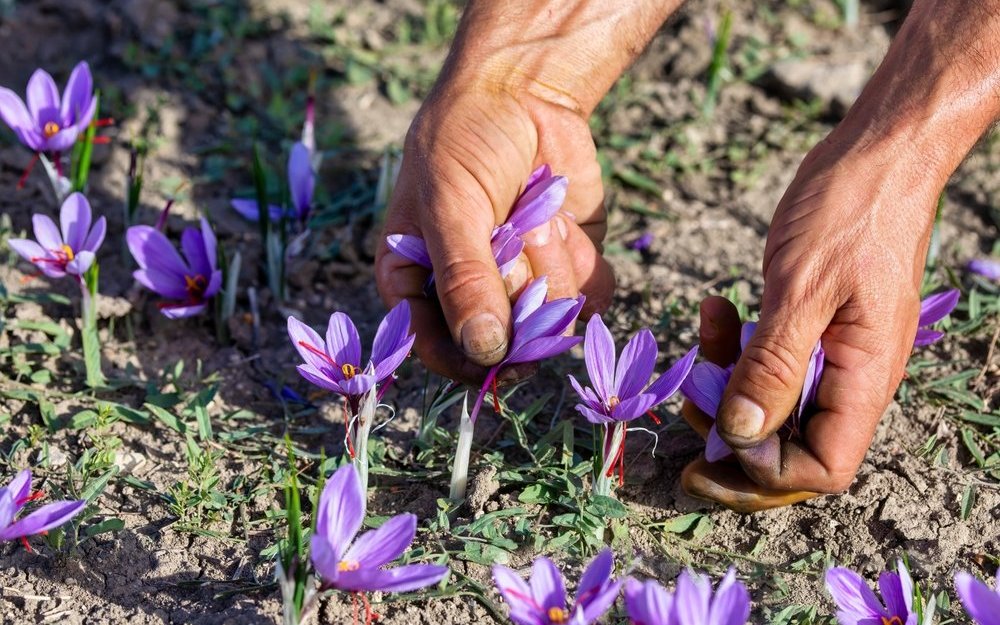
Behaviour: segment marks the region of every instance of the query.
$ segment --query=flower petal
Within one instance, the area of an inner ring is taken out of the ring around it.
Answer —
[[[95,260],[95,253],[88,251],[81,251],[76,254],[73,260],[67,263],[66,268],[66,274],[81,276],[88,270]]]
[[[583,387],[576,379],[573,375],[567,375],[568,378],[572,387],[582,400],[589,404],[600,405],[601,401],[596,395],[593,390],[588,387]]]
[[[399,256],[431,270],[432,265],[426,245],[423,239],[417,236],[404,234],[391,234],[386,237],[386,243],[391,252]]]
[[[221,289],[223,276],[221,270],[214,270],[209,277],[208,282],[203,294],[203,298],[207,300],[215,295]]]
[[[610,548],[605,548],[591,561],[581,576],[576,595],[576,605],[586,605],[595,599],[601,589],[610,584],[614,561],[613,553]]]
[[[325,374],[323,370],[318,369],[312,365],[309,364],[297,365],[297,370],[302,377],[311,383],[317,386],[341,395],[346,395],[345,390],[340,386],[339,382]]]
[[[9,247],[24,259],[33,263],[35,259],[49,258],[47,251],[34,241],[27,239],[8,239]]]
[[[960,292],[958,289],[950,289],[945,291],[928,296],[921,301],[920,312],[918,322],[918,326],[923,327],[935,324],[952,312],[959,302]]]
[[[183,279],[190,271],[178,252],[166,237],[152,226],[140,225],[131,227],[126,231],[126,239],[129,250],[139,266],[144,269],[155,269],[163,273],[173,275],[177,281],[183,284]]]
[[[543,556],[535,559],[533,563],[531,576],[529,580],[532,596],[542,611],[546,613],[553,608],[565,609],[567,607],[565,586],[559,570],[551,560]]]
[[[26,97],[27,107],[36,124],[40,127],[49,121],[61,122],[59,117],[60,109],[60,99],[57,87],[50,74],[41,69],[37,69],[30,78],[26,90]]]
[[[707,461],[713,463],[730,456],[734,453],[732,449],[721,437],[718,433],[716,426],[712,425],[706,438],[706,443],[705,456]]]
[[[818,341],[809,360],[797,409],[797,417],[801,419],[807,408],[813,404],[820,382],[825,362],[825,351],[823,350],[821,341]]]
[[[168,318],[173,319],[185,318],[199,315],[203,313],[207,307],[206,303],[189,304],[185,303],[184,304],[168,305],[161,305],[160,312]]]
[[[825,579],[826,588],[839,608],[838,618],[843,625],[856,625],[860,619],[877,619],[883,616],[888,616],[879,600],[861,576],[849,569],[842,567],[833,567],[826,572]]]
[[[678,625],[708,625],[709,605],[712,591],[709,579],[705,576],[686,569],[678,577],[676,590],[674,596],[674,606]]]
[[[955,577],[955,586],[961,602],[969,616],[981,625],[995,625],[1000,622],[1000,590],[992,590],[984,583],[978,580],[968,573],[960,571]]]
[[[916,333],[914,341],[914,347],[923,347],[934,343],[940,340],[945,336],[945,332],[923,328],[919,328]]]
[[[525,186],[525,193],[541,181],[547,179],[552,176],[551,169],[548,164],[543,164],[537,168],[530,174]]]
[[[656,396],[648,393],[643,393],[632,397],[630,397],[622,401],[612,410],[611,416],[614,421],[631,421],[643,415],[652,408],[656,401]]]
[[[389,311],[380,323],[375,335],[373,343],[371,360],[374,364],[376,378],[380,381],[392,374],[407,356],[416,336],[410,333],[411,316],[409,302],[403,299]]]
[[[311,327],[294,317],[290,315],[287,320],[287,332],[293,345],[303,360],[318,371],[323,371],[328,369],[332,366],[330,362],[320,354],[326,354],[326,345],[324,341]],[[315,349],[308,349],[307,345]]]
[[[353,464],[346,464],[338,469],[326,482],[319,501],[315,533],[326,538],[335,553],[340,554],[346,550],[362,525],[365,509],[365,495],[362,491],[361,484]]]
[[[544,304],[547,293],[547,279],[544,275],[535,279],[527,285],[518,298],[512,309],[513,322],[517,324],[521,322],[536,311]]]
[[[217,240],[214,231],[206,218],[202,217],[200,220],[200,228],[206,256],[208,261],[208,267],[210,271],[214,271],[217,267],[218,252],[217,247]]]
[[[181,238],[181,249],[189,267],[193,275],[201,275],[207,280],[209,275],[212,271],[206,251],[205,243],[201,232],[198,228],[192,227],[186,227],[182,233]]]
[[[40,214],[34,214],[32,220],[35,237],[39,244],[44,248],[50,251],[60,251],[63,245],[63,238],[58,228],[53,220],[46,215]]]
[[[613,421],[612,417],[606,413],[603,409],[599,409],[595,406],[582,404],[576,404],[575,409],[583,415],[590,423],[597,424],[605,424]]]
[[[510,608],[509,619],[518,625],[548,625],[547,620],[543,615],[541,608],[533,598],[530,587],[514,570],[502,565],[493,565],[492,570],[494,583],[498,591]]]
[[[613,338],[609,330],[599,315],[595,314],[591,318],[587,325],[584,341],[584,351],[586,367],[591,381],[597,394],[603,401],[607,401],[614,393],[614,375],[616,355]]]
[[[146,288],[158,294],[167,299],[174,300],[182,300],[186,299],[188,294],[182,278],[179,279],[175,274],[168,273],[157,267],[153,267],[145,269],[140,269],[133,272],[133,278]]]
[[[510,224],[519,234],[523,234],[549,221],[559,210],[564,203],[568,187],[568,178],[561,176],[552,176],[538,181],[525,189],[526,190],[516,202],[506,223]]]
[[[652,580],[641,582],[631,578],[626,581],[624,594],[626,610],[631,622],[646,625],[674,625],[671,616],[673,604],[673,596],[657,582]]]
[[[309,556],[314,568],[319,574],[325,585],[337,587],[337,581],[340,575],[339,566],[343,546],[335,547],[325,536],[315,533],[311,535]]]
[[[80,134],[80,128],[77,126],[67,126],[49,138],[45,139],[45,150],[53,152],[62,152],[69,151],[71,147],[75,144]]]
[[[336,586],[344,590],[362,592],[374,591],[391,592],[407,592],[423,588],[437,583],[449,572],[448,567],[428,564],[412,564],[389,569],[371,569],[363,568],[356,571],[344,572],[340,574]]]
[[[968,263],[967,267],[969,271],[977,274],[992,280],[996,280],[1000,281],[1000,260],[988,259],[974,259]],[[0,100],[0,115],[2,115],[2,100]]]
[[[67,82],[62,96],[60,110],[62,118],[67,122],[84,126],[88,125],[90,121],[86,116],[94,96],[92,76],[88,65],[85,61],[81,61],[74,68]]]
[[[907,598],[904,594],[903,587],[900,576],[896,572],[885,571],[880,574],[878,581],[878,585],[880,593],[888,611],[888,616],[900,616],[905,623],[910,611],[906,603],[912,604],[912,594]]]
[[[736,579],[735,570],[731,567],[717,588],[711,606],[708,622],[712,625],[745,625],[749,617],[750,611],[750,596],[744,584]]]
[[[675,393],[689,376],[693,368],[699,347],[695,346],[683,357],[649,386],[645,392],[656,396],[656,403],[663,402]]]
[[[578,603],[574,613],[581,616],[572,623],[589,624],[594,622],[599,619],[608,611],[618,598],[622,584],[620,581],[607,584],[599,589],[594,598],[585,605]]]
[[[70,520],[76,515],[83,510],[87,503],[84,499],[77,501],[59,501],[47,504],[34,511],[30,514],[0,531],[0,540],[9,540],[24,537],[41,533],[62,525]]]
[[[360,340],[356,326],[347,314],[340,312],[335,312],[330,316],[326,336],[326,344],[327,352],[333,360],[336,366],[340,367],[346,364],[361,366],[361,351]]]
[[[547,359],[563,353],[580,343],[583,339],[579,337],[556,336],[557,337],[540,337],[519,346],[517,350],[510,353],[503,361],[506,366],[520,363],[535,362]]]
[[[243,199],[235,198],[230,200],[230,204],[233,209],[246,219],[253,222],[258,222],[260,218],[260,214],[257,201],[252,199]],[[272,222],[279,222],[283,213],[281,206],[269,205],[268,210],[269,217]]]
[[[748,321],[744,323],[741,328],[741,332],[740,341],[741,351],[745,351],[747,346],[756,330],[757,326],[757,322]]]
[[[35,129],[36,125],[27,108],[21,98],[11,90],[7,88],[0,88],[0,118],[16,133],[20,130],[31,130]]]
[[[301,142],[297,142],[292,147],[288,160],[287,171],[290,195],[299,220],[304,220],[308,215],[312,201],[315,185],[315,175],[312,168],[309,149]]]
[[[415,538],[417,521],[416,516],[409,513],[404,513],[391,518],[378,528],[364,533],[353,543],[344,555],[343,559],[352,562],[358,562],[362,568],[377,568],[396,559],[402,555]]]
[[[361,396],[368,392],[376,383],[376,378],[374,374],[356,374],[349,379],[340,380],[339,384],[344,394],[350,396]]]
[[[635,396],[647,386],[655,365],[657,354],[657,344],[652,334],[647,328],[643,328],[627,342],[623,349],[615,370],[614,381],[614,394],[621,400]]]
[[[100,216],[94,223],[82,246],[82,250],[86,251],[95,252],[100,248],[105,238],[107,227],[107,223],[104,216]]]
[[[25,500],[29,497],[31,488],[32,478],[32,473],[30,469],[24,469],[17,474],[5,488],[13,495],[13,501],[18,511],[23,507]],[[4,525],[0,523],[0,528]]]
[[[85,196],[81,193],[76,192],[69,195],[63,203],[60,212],[60,218],[62,239],[75,253],[82,249],[90,230],[92,218],[91,208]]]
[[[693,402],[698,409],[714,418],[716,414],[731,373],[715,364],[710,362],[702,362],[693,366],[681,385],[681,391],[687,399]]]

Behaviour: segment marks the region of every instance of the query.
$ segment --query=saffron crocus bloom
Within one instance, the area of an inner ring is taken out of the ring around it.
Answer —
[[[968,573],[964,572],[957,573],[955,579],[956,590],[967,613],[978,625],[1000,625],[1000,570],[998,570],[996,578],[996,588],[991,590],[985,583],[978,580]]]
[[[310,558],[321,579],[323,588],[363,593],[371,591],[400,592],[415,590],[437,583],[447,574],[448,568],[444,566],[421,564],[406,565],[388,569],[383,566],[402,555],[415,538],[417,516],[407,513],[392,517],[379,528],[357,536],[364,519],[365,503],[360,481],[353,465],[348,464],[337,470],[326,483],[320,497],[315,531],[311,538]]]
[[[572,386],[583,401],[575,407],[589,421],[596,424],[606,424],[613,421],[627,421],[634,420],[673,395],[691,370],[698,348],[693,348],[669,370],[650,383],[657,356],[657,345],[651,332],[644,327],[628,342],[622,351],[620,359],[616,359],[616,351],[612,336],[601,317],[595,314],[588,323],[584,343],[586,368],[593,388],[583,387],[572,375],[568,376]]]
[[[287,175],[292,207],[286,210],[277,205],[268,205],[268,212],[271,222],[276,222],[280,220],[283,214],[289,219],[305,222],[309,216],[315,187],[315,174],[312,168],[310,149],[301,141],[294,144],[290,152],[287,168]],[[255,222],[259,220],[259,209],[258,202],[254,199],[231,199],[231,205],[240,215],[249,220]]]
[[[589,625],[599,619],[615,603],[622,582],[612,580],[613,556],[610,549],[605,549],[595,557],[585,570],[580,580],[575,602],[569,603],[563,579],[559,571],[552,561],[544,557],[539,557],[534,561],[529,582],[525,582],[514,570],[502,565],[494,565],[493,576],[496,587],[510,608],[509,619],[518,625]]]
[[[934,330],[930,327],[950,314],[957,305],[960,294],[959,289],[950,289],[939,293],[931,295],[922,300],[921,305],[917,332],[914,342],[914,347],[926,346],[939,340],[945,336],[943,332]]]
[[[967,269],[972,272],[994,281],[1000,281],[1000,260],[990,259],[974,259],[967,264]]]
[[[517,200],[506,222],[494,228],[491,235],[491,247],[501,276],[506,276],[513,267],[524,246],[523,236],[532,230],[548,222],[558,211],[565,199],[568,183],[567,177],[553,176],[549,165],[542,165],[530,175],[524,191]],[[424,240],[418,236],[403,234],[390,234],[386,239],[389,250],[428,269],[433,269]]]
[[[19,520],[13,521],[28,502],[36,500],[41,494],[31,494],[31,484],[32,476],[30,470],[23,470],[6,487],[0,488],[0,541],[12,540],[43,533],[67,522],[83,510],[86,505],[86,500],[72,501],[57,501],[42,506]]]
[[[372,348],[371,357],[367,364],[362,364],[361,345],[357,328],[349,316],[341,312],[334,312],[329,319],[325,341],[309,326],[293,317],[288,317],[287,324],[289,337],[305,363],[297,366],[301,376],[315,385],[344,396],[349,402],[352,412],[356,412],[361,398],[374,386],[390,378],[409,353],[416,336],[410,333],[410,307],[405,299],[390,310],[377,329]]]
[[[541,361],[567,351],[581,341],[580,337],[565,336],[566,331],[574,324],[585,300],[584,295],[577,298],[563,298],[545,302],[547,291],[547,279],[543,276],[532,281],[523,291],[512,308],[513,326],[512,335],[507,354],[499,363],[490,369],[478,396],[470,417],[474,422],[486,393],[493,384],[499,371],[509,365]]]
[[[840,625],[918,625],[916,612],[913,605],[914,588],[912,580],[903,562],[899,561],[897,566],[898,572],[883,572],[880,576],[878,582],[882,600],[877,597],[862,577],[852,570],[842,567],[835,567],[828,570],[825,577],[826,588],[833,598],[838,607],[837,618]],[[930,625],[933,619],[933,604],[925,610],[922,625]]]
[[[640,582],[630,579],[625,588],[625,604],[632,625],[745,625],[750,615],[750,596],[744,584],[736,579],[735,570],[731,567],[713,593],[711,581],[708,576],[687,570],[679,575],[675,592],[671,594],[655,581]]]
[[[94,262],[96,252],[102,243],[106,233],[106,220],[102,215],[92,224],[92,213],[88,200],[80,193],[73,193],[66,198],[60,209],[60,228],[48,216],[40,214],[33,215],[33,229],[37,242],[26,239],[10,239],[9,244],[19,255],[36,265],[46,275],[53,278],[60,278],[66,275],[82,276]]]
[[[628,248],[637,251],[647,250],[652,244],[654,237],[651,232],[645,232],[627,245]]]
[[[16,135],[21,142],[35,152],[61,152],[70,148],[93,119],[96,111],[97,100],[93,92],[92,77],[87,62],[79,62],[71,73],[61,97],[53,78],[42,69],[37,69],[30,78],[27,86],[25,102],[8,88],[0,88],[0,116]]]
[[[157,293],[169,301],[160,303],[159,308],[164,315],[172,319],[188,317],[202,313],[206,308],[208,301],[219,291],[222,281],[222,272],[217,267],[217,245],[215,236],[206,219],[202,218],[200,228],[189,227],[184,230],[181,237],[183,259],[164,234],[152,227],[144,225],[134,226],[127,230],[126,237],[129,250],[140,268],[133,273],[134,278],[145,287]]]

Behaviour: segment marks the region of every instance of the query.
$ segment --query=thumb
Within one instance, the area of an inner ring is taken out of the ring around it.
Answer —
[[[430,223],[424,223],[423,232],[435,274],[436,289],[441,308],[455,343],[470,361],[483,366],[497,364],[506,355],[511,321],[511,309],[506,287],[500,275],[491,247],[491,236],[496,220],[494,208],[489,196],[473,175],[461,167],[457,171],[442,170],[434,181],[423,185],[421,201],[427,212]]]
[[[736,449],[752,447],[764,440],[779,429],[792,413],[800,397],[810,357],[833,315],[820,298],[803,296],[786,287],[786,280],[772,281],[772,288],[765,287],[759,323],[750,340],[744,347],[726,389],[717,418],[718,431],[724,440]]]

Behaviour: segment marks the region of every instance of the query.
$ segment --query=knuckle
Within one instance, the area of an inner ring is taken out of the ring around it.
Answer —
[[[798,386],[798,364],[793,352],[779,341],[769,340],[748,346],[742,357],[750,366],[747,370],[747,379],[752,385],[763,388],[781,390],[792,390]]]
[[[489,282],[483,278],[488,278],[490,270],[496,274],[496,266],[490,267],[481,261],[472,259],[446,261],[437,273],[437,289],[439,298],[444,302],[462,306],[472,303],[482,302],[487,292]]]
[[[846,492],[850,488],[854,481],[856,474],[856,468],[833,471],[828,472],[827,482],[823,491],[830,494],[834,494]]]

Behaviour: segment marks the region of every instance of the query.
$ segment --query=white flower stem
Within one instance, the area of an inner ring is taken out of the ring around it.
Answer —
[[[368,475],[368,440],[374,418],[377,405],[377,390],[375,384],[364,396],[360,403],[358,414],[354,416],[356,421],[353,431],[353,439],[354,455],[353,462],[357,471],[362,487],[362,492],[366,494],[363,500],[367,501]]]
[[[101,351],[97,323],[97,308],[99,267],[95,261],[84,275],[79,278],[81,287],[81,334],[87,385],[92,388],[104,387],[106,381],[101,368]]]
[[[48,159],[45,155],[40,153],[39,158],[43,166],[50,181],[55,197],[57,207],[61,205],[71,189],[72,185],[68,178],[59,174],[58,170],[54,163]]]
[[[463,399],[463,405],[459,428],[459,435],[452,472],[450,493],[449,498],[455,500],[461,500],[465,498],[468,481],[468,473],[474,429],[474,423],[471,419],[468,410],[468,392]]]
[[[624,440],[625,424],[616,420],[604,428],[600,441],[595,441],[601,444],[603,459],[600,470],[594,476],[592,491],[593,495],[598,495],[612,497],[614,479],[613,471],[615,462],[621,450]]]

